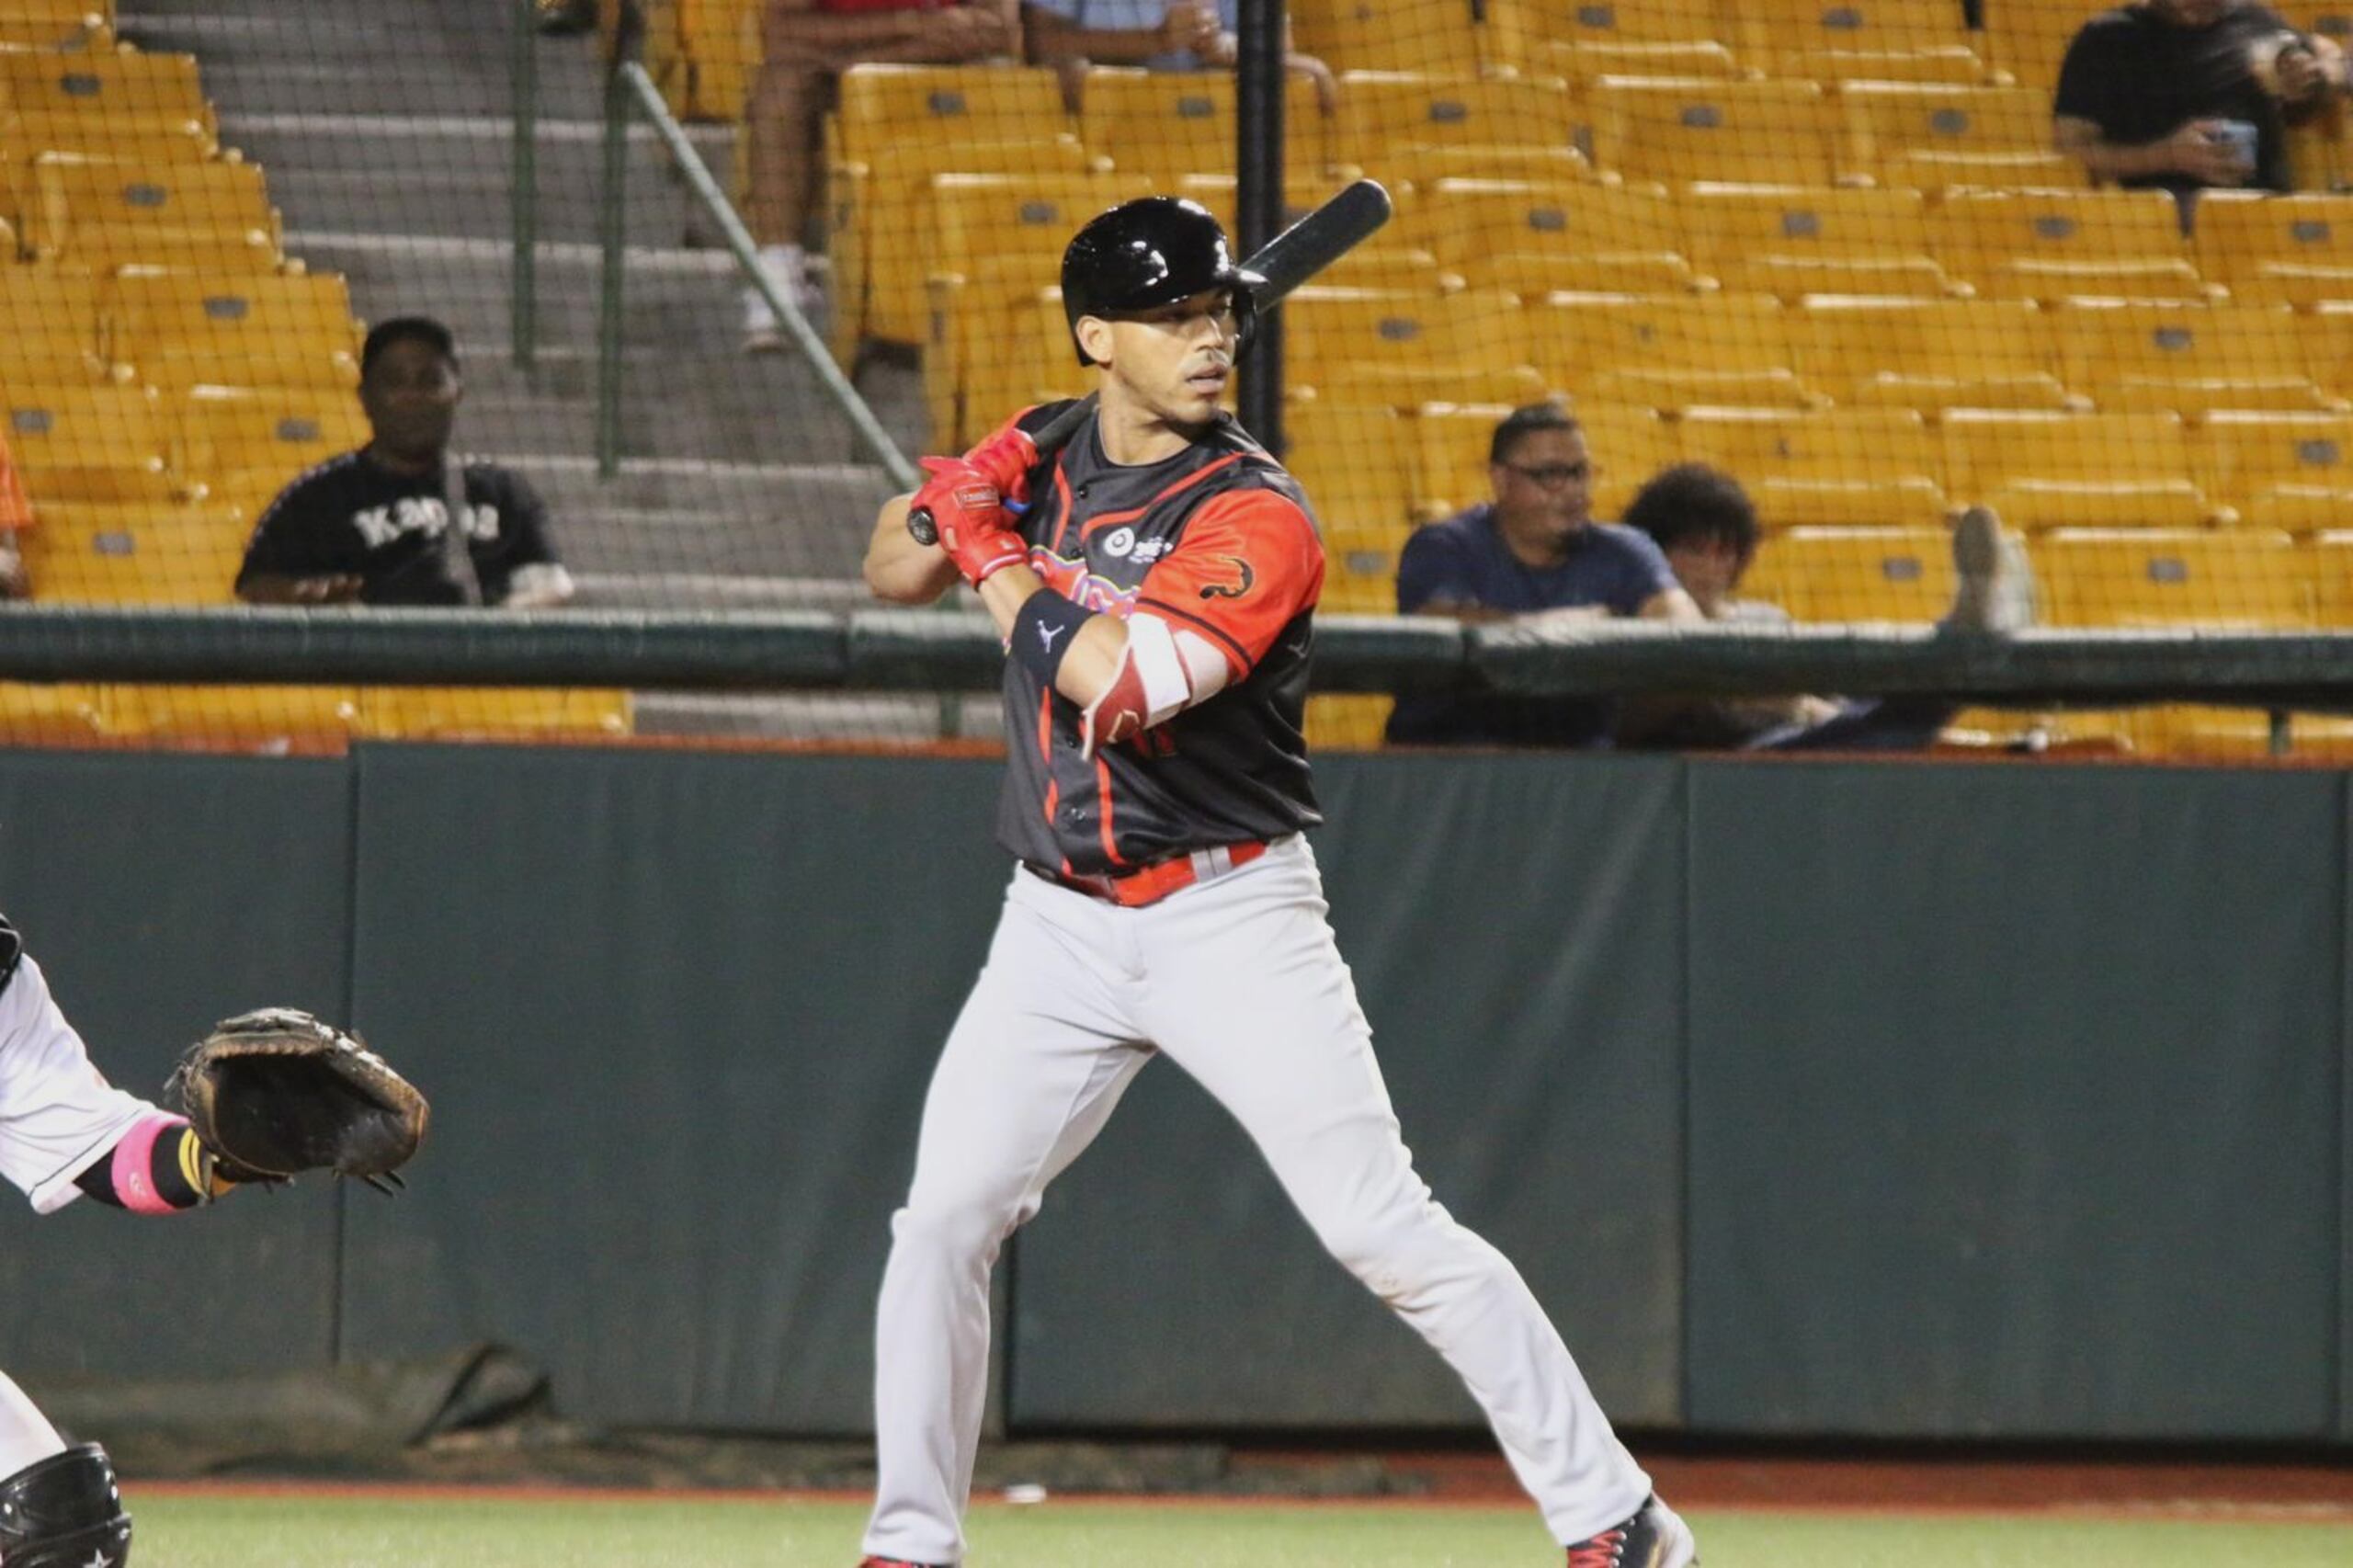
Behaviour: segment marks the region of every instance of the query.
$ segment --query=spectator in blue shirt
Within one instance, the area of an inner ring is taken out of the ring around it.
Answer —
[[[1023,0],[1025,28],[1034,62],[1056,69],[1069,110],[1080,110],[1085,73],[1091,65],[1138,66],[1151,70],[1231,70],[1235,62],[1238,0]],[[1321,60],[1293,51],[1286,54],[1286,67],[1313,81],[1321,109],[1328,116],[1337,105],[1334,74]]]
[[[1577,419],[1553,403],[1520,407],[1500,422],[1491,439],[1489,474],[1495,498],[1415,531],[1401,555],[1397,585],[1400,614],[1443,616],[1467,622],[1538,619],[1563,615],[1643,617],[1698,623],[1704,619],[1654,542],[1637,530],[1593,519],[1590,506],[1596,465]],[[1618,706],[1606,699],[1436,694],[1400,697],[1387,729],[1392,743],[1586,748],[1608,744]]]

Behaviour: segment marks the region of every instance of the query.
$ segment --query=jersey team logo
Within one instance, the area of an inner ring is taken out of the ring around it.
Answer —
[[[1216,582],[1204,585],[1199,591],[1199,597],[1205,600],[1218,597],[1239,598],[1249,593],[1255,585],[1255,570],[1245,558],[1229,554],[1217,557],[1233,566],[1238,580],[1233,583]]]
[[[1102,547],[1106,553],[1116,558],[1127,558],[1133,552],[1137,542],[1135,531],[1131,527],[1121,526],[1106,536]]]

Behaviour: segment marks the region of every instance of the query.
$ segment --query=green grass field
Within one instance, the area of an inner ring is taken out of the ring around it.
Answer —
[[[373,1498],[358,1493],[348,1498],[176,1495],[134,1498],[140,1568],[853,1568],[863,1508],[855,1503],[790,1500],[644,1501]],[[971,1523],[974,1568],[1436,1568],[1554,1563],[1561,1558],[1525,1508],[1051,1502],[1033,1507],[982,1506]],[[2317,1523],[2245,1517],[2196,1520],[1841,1516],[1692,1510],[1706,1568],[2336,1568],[2353,1562],[2353,1521]]]

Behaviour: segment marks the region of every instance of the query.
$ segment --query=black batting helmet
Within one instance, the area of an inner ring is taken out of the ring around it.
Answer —
[[[1107,319],[1169,304],[1212,289],[1233,289],[1236,312],[1245,341],[1253,316],[1251,290],[1266,280],[1233,262],[1222,227],[1208,210],[1193,201],[1167,197],[1147,197],[1128,201],[1094,218],[1073,237],[1062,259],[1061,286],[1075,347],[1075,324],[1086,314]],[[1095,363],[1081,347],[1077,354],[1082,366]]]

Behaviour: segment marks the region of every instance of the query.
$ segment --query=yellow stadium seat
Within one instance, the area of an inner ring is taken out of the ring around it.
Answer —
[[[941,371],[954,377],[946,425],[935,403],[935,446],[961,448],[982,438],[1025,406],[1093,391],[1095,373],[1077,364],[1059,289],[977,290],[944,320],[947,329],[959,335]]]
[[[1391,160],[1435,148],[1482,149],[1523,146],[1567,149],[1573,142],[1569,96],[1560,81],[1433,76],[1409,73],[1351,71],[1341,78],[1341,97],[1331,144],[1332,161],[1379,179],[1397,179]]]
[[[2353,483],[2316,484],[2284,483],[2266,488],[2239,508],[2242,525],[2250,528],[2276,530],[2302,536],[2315,535],[2353,520]]]
[[[1284,307],[1285,342],[1290,381],[1338,402],[1406,404],[1447,400],[1462,389],[1490,385],[1498,375],[1541,388],[1528,362],[1528,347],[1518,300],[1510,295],[1464,292],[1448,295],[1412,295],[1310,285],[1292,295]]]
[[[1983,27],[1993,62],[2013,74],[2021,85],[2047,92],[2056,85],[2060,66],[2069,44],[2097,8],[2052,4],[2050,0],[1984,0]]]
[[[1472,8],[1461,0],[1305,0],[1289,9],[1297,49],[1322,59],[1336,71],[1408,71],[1468,76],[1478,74],[1483,65],[1481,28],[1473,26]]]
[[[73,153],[44,153],[33,162],[38,207],[26,236],[37,257],[102,272],[134,264],[210,267],[224,272],[274,271],[279,260],[277,214],[268,203],[261,170],[256,165],[219,162],[140,166],[96,161]]]
[[[919,144],[944,149],[978,144],[1010,144],[1044,139],[1075,129],[1063,110],[1057,76],[1051,69],[991,65],[861,64],[841,74],[831,132],[837,145],[828,150],[845,161],[864,162],[878,154]]]
[[[2308,569],[2305,574],[2314,587],[2316,619],[2321,627],[2335,630],[2353,629],[2353,529],[2338,528],[2317,533],[2305,547]]]
[[[1914,82],[1854,82],[1842,86],[1839,97],[1847,139],[1847,166],[1860,172],[1887,174],[1893,162],[1915,153],[2051,153],[2052,131],[2048,95],[2025,88]]]
[[[1174,193],[1201,205],[1213,214],[1234,240],[1239,240],[1238,180],[1233,174],[1188,173],[1176,180]],[[1318,170],[1288,172],[1284,187],[1284,223],[1296,222],[1336,192],[1347,183]],[[1357,250],[1398,249],[1393,223],[1360,244]]]
[[[1745,71],[1729,47],[1716,40],[1628,40],[1591,39],[1539,41],[1529,48],[1526,69],[1538,75],[1558,75],[1582,90],[1603,76],[1711,77],[1729,80],[1741,77]]]
[[[1451,511],[1494,498],[1489,456],[1495,428],[1511,411],[1510,406],[1432,403],[1420,408],[1415,423],[1427,508]],[[1672,427],[1649,407],[1585,403],[1573,411],[1580,422],[1594,468],[1594,508],[1598,517],[1617,517],[1635,490],[1659,470],[1677,461],[1679,454]]]
[[[1601,77],[1590,93],[1592,153],[1597,167],[1633,179],[1678,185],[1702,181],[1828,186],[1836,177],[1839,121],[1836,104],[1813,82]]]
[[[0,266],[0,384],[62,384],[110,379],[110,367],[103,353],[95,281],[86,277],[37,267]]]
[[[2050,317],[2051,334],[2064,380],[2107,404],[2122,401],[2196,410],[2218,406],[2328,408],[2331,404],[2313,385],[2308,369],[2312,323],[2283,307],[2140,303],[2056,310]]]
[[[2032,542],[2032,562],[2046,590],[2052,624],[2068,627],[2138,629],[2307,629],[2315,623],[2313,597],[2301,557],[2288,535],[2253,530],[2200,531],[2182,530],[2059,529]]]
[[[1677,369],[1739,371],[1789,368],[1791,361],[1788,323],[1791,314],[1774,300],[1749,296],[1710,297],[1702,300],[1645,299],[1602,300],[1557,295],[1528,302],[1526,334],[1539,368],[1563,383],[1600,370]]]
[[[112,0],[6,0],[0,4],[0,46],[56,53],[105,51],[114,41]]]
[[[1743,597],[1780,606],[1800,622],[1934,622],[1949,612],[1955,589],[1949,534],[1944,528],[1892,527],[1841,528],[1797,527],[1776,534],[1763,542],[1742,586]]]
[[[1975,151],[1917,147],[1883,157],[1879,165],[1879,182],[1891,187],[1914,188],[1937,196],[1956,188],[2019,187],[2066,189],[2084,187],[2088,184],[2087,175],[2078,161],[2047,151]]]
[[[340,754],[359,728],[359,692],[351,687],[115,685],[100,687],[100,722],[108,735],[168,747],[272,755]]]
[[[2311,304],[2328,298],[2353,299],[2353,196],[2309,194],[2281,196],[2222,190],[2201,197],[2196,212],[2195,250],[2201,271],[2229,287],[2234,297],[2247,301]]]
[[[2032,299],[2051,305],[2125,301],[2203,305],[2226,299],[2228,290],[2204,280],[2188,258],[2178,256],[2118,258],[2018,256],[1983,276],[1976,286],[1989,298]]]
[[[1507,17],[1530,40],[1552,42],[1619,42],[1729,40],[1733,36],[1718,0],[1604,0],[1592,4],[1559,4],[1542,0],[1489,0],[1491,9]]]
[[[2038,482],[2161,485],[2177,501],[2154,503],[2157,509],[2146,517],[2104,516],[2100,521],[2115,526],[2194,526],[2205,520],[2211,509],[2195,483],[2183,422],[2172,413],[2073,414],[2009,410],[1952,409],[1940,419],[1948,488],[1959,500],[1994,502],[1998,495]],[[2004,518],[2017,528],[2039,526],[2040,517],[2011,517],[2006,511]],[[2054,507],[2077,490],[2055,492]]]
[[[2353,418],[2331,414],[2227,411],[2211,414],[2187,433],[2194,472],[2211,495],[2242,509],[2276,487],[2295,486],[2322,491],[2353,489]]]
[[[100,296],[112,357],[136,366],[142,379],[166,392],[197,384],[356,387],[360,332],[340,274],[212,276],[129,267],[108,281]]]
[[[177,403],[176,471],[206,487],[208,498],[229,498],[258,509],[306,469],[366,444],[371,434],[355,396],[316,390],[198,386],[181,394]]]
[[[1788,339],[1798,372],[1839,401],[1932,410],[1948,406],[2066,408],[2074,402],[2056,373],[2056,357],[2049,343],[2044,312],[2026,301],[1810,301],[1788,316]]]
[[[36,526],[24,535],[20,546],[37,600],[78,604],[226,604],[233,602],[233,583],[243,558],[247,530],[243,518],[216,507],[108,502],[74,503],[36,500]]]
[[[1555,185],[1593,180],[1597,176],[1582,152],[1571,145],[1548,142],[1540,144],[1516,143],[1495,145],[1428,145],[1391,149],[1381,154],[1381,179],[1398,188],[1423,189],[1443,179],[1504,180],[1540,185]],[[1365,172],[1360,165],[1343,162],[1339,170],[1352,179]]]
[[[11,383],[0,389],[0,403],[5,403],[6,442],[34,500],[169,502],[180,490],[168,470],[170,431],[159,400],[153,389],[127,385],[37,386]]]
[[[366,736],[402,739],[509,739],[532,741],[611,739],[627,736],[632,730],[631,704],[627,692],[597,688],[428,687],[360,687],[355,733]]]
[[[1952,287],[1929,256],[1922,198],[1916,191],[1818,187],[1699,185],[1680,203],[1687,251],[1699,270],[1719,279],[1727,291],[1771,293],[1789,301],[1809,293],[1946,296]]]
[[[1542,185],[1508,181],[1447,179],[1411,193],[1393,222],[1399,242],[1421,248],[1466,276],[1485,259],[1500,256],[1551,256],[1558,258],[1563,278],[1551,289],[1590,289],[1582,264],[1591,257],[1632,255],[1653,258],[1682,250],[1674,207],[1652,192],[1590,185]]]
[[[1952,191],[1927,215],[1933,253],[1949,270],[1990,289],[2019,258],[2050,261],[2188,260],[2175,203],[2165,193],[2147,190],[2059,191]]]
[[[188,121],[202,125],[209,134],[215,127],[212,110],[202,91],[194,56],[165,52],[56,52],[0,51],[0,100],[24,117]]]
[[[1946,0],[1739,0],[1725,9],[1736,30],[1732,41],[1744,56],[1762,63],[1787,51],[1819,49],[1905,50],[1968,47],[1971,41],[1960,6]]]
[[[760,54],[759,15],[762,0],[671,0],[670,5],[647,7],[646,60],[674,109],[683,119],[725,122],[741,120]],[[616,7],[600,6],[600,27],[609,32],[616,25]],[[666,11],[671,24],[666,40],[661,24]]]
[[[1186,175],[1233,172],[1238,165],[1234,82],[1231,74],[1209,72],[1160,72],[1097,67],[1086,74],[1079,122],[1081,141],[1090,153],[1108,158],[1120,172],[1145,175],[1156,189],[1171,190]],[[1323,119],[1311,83],[1294,76],[1288,80],[1284,129],[1288,166],[1311,171],[1323,166]]]
[[[18,747],[89,745],[102,735],[99,710],[100,688],[95,686],[21,683],[0,683],[0,744]]]
[[[1346,529],[1354,535],[1392,535],[1391,549],[1401,543],[1415,521],[1415,501],[1421,493],[1414,423],[1387,406],[1358,406],[1314,400],[1299,403],[1284,411],[1284,432],[1289,447],[1288,464],[1304,486],[1316,515],[1329,531]]]
[[[1700,407],[1686,409],[1677,424],[1683,456],[1724,469],[1747,483],[1767,478],[1853,481],[1939,476],[1945,468],[1940,446],[1920,413],[1902,408],[1842,408],[1805,413]]]
[[[1590,254],[1508,251],[1469,256],[1455,265],[1454,271],[1470,288],[1498,290],[1533,301],[1558,293],[1638,297],[1713,292],[1716,282],[1699,273],[1677,252],[1667,252],[1613,251]]]
[[[1768,56],[1772,74],[1836,85],[1842,93],[1859,85],[1892,84],[1975,85],[1986,82],[1990,69],[1968,43],[1904,48],[1859,49],[1813,48],[1782,50]]]
[[[1566,376],[1563,382],[1576,394],[1607,402],[1643,404],[1663,410],[1679,410],[1694,405],[1730,405],[1788,410],[1808,410],[1829,406],[1830,399],[1806,385],[1795,372],[1783,366],[1711,367],[1629,365]]]
[[[1951,504],[1936,481],[1921,473],[1879,478],[1848,478],[1767,475],[1747,485],[1762,525],[1773,530],[1807,526],[1840,527],[1938,526],[1952,511]]]
[[[1311,693],[1306,702],[1303,729],[1309,746],[1317,752],[1377,750],[1383,742],[1386,722],[1394,704],[1394,699],[1381,695]]]
[[[929,180],[921,210],[927,233],[925,244],[891,243],[878,245],[870,262],[866,329],[870,335],[919,344],[932,339],[926,315],[935,297],[927,284],[933,277],[1017,285],[1026,293],[1058,278],[1062,253],[1077,229],[1101,211],[1148,188],[1141,176],[1106,174],[1039,176],[943,175]]]

